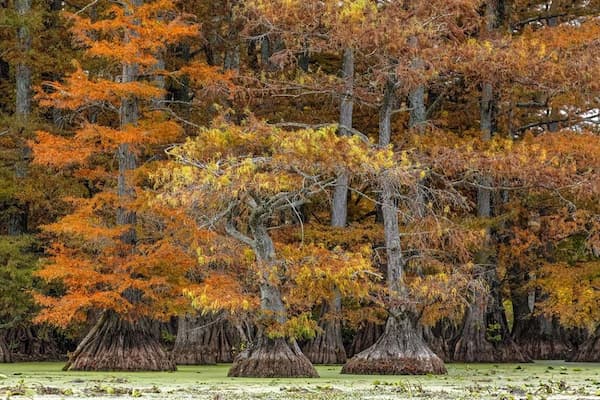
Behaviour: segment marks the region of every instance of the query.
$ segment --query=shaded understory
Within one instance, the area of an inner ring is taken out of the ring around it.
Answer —
[[[316,366],[321,379],[276,379],[230,378],[226,377],[230,364],[211,366],[180,366],[178,372],[146,372],[126,373],[61,371],[63,363],[17,363],[0,365],[0,393],[4,393],[53,400],[75,398],[91,398],[101,396],[136,397],[158,399],[303,399],[404,399],[412,398],[431,399],[473,399],[525,398],[540,399],[585,399],[600,398],[600,363],[571,363],[546,361],[526,364],[447,364],[448,374],[443,376],[361,376],[340,374],[341,366]]]

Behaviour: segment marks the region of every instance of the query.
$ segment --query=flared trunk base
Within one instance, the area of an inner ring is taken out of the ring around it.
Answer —
[[[566,360],[573,352],[573,347],[559,338],[554,339],[546,339],[526,338],[518,341],[517,344],[523,353],[533,360]]]
[[[342,370],[342,374],[356,374],[405,375],[446,374],[446,369],[444,363],[437,355],[430,350],[419,332],[413,325],[408,316],[390,317],[386,325],[385,331],[373,346],[356,355],[345,364]]]
[[[347,356],[351,357],[367,349],[377,342],[383,333],[385,329],[385,324],[377,324],[368,320],[365,325],[358,330],[354,336],[351,344],[347,352]]]
[[[577,350],[573,355],[568,361],[577,362],[600,362],[600,326],[585,342],[581,344]]]
[[[71,344],[54,329],[47,326],[24,325],[14,327],[7,330],[5,334],[5,343],[10,343],[12,360],[17,362],[44,361],[64,361],[66,352],[72,349]]]
[[[217,363],[231,363],[234,358],[234,350],[239,346],[241,339],[235,330],[222,315],[212,315],[208,316],[181,316],[179,319],[177,336],[174,348],[172,354],[174,359],[177,364],[188,365],[213,365]]]
[[[275,339],[271,339],[261,336],[255,345],[239,354],[236,358],[228,374],[229,377],[285,378],[288,377],[318,377],[316,370],[307,357],[303,354],[295,341],[289,342],[281,338]]]
[[[341,331],[341,321],[337,320],[324,321],[322,325],[323,332],[319,334],[313,339],[307,343],[302,347],[302,351],[313,364],[342,364],[346,362],[347,358],[345,349],[343,345]]]
[[[504,342],[494,345],[483,338],[479,337],[461,337],[456,344],[453,356],[452,361],[459,362],[506,363],[525,363],[531,361],[511,339]]]
[[[12,362],[12,359],[11,354],[4,338],[2,334],[0,334],[0,363],[8,363]]]
[[[157,338],[152,334],[151,325],[148,321],[142,320],[135,322],[129,322],[110,312],[104,312],[97,323],[83,340],[70,358],[64,369],[69,370],[92,371],[173,371],[177,368],[174,362],[162,348]]]
[[[457,362],[521,363],[526,362],[531,362],[531,359],[524,354],[513,340],[510,334],[504,315],[504,310],[499,306],[501,302],[496,291],[490,295],[484,291],[477,291],[474,296],[466,313],[462,330],[458,339],[454,345],[452,356],[452,361]],[[489,305],[489,298],[493,298],[493,303]],[[495,327],[492,331],[491,327]]]

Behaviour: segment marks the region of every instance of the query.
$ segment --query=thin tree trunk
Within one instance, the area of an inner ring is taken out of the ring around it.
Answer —
[[[31,112],[31,69],[27,61],[21,61],[17,64],[15,73],[16,77],[16,105],[15,112],[17,117],[22,121],[27,121]],[[17,32],[18,46],[23,58],[26,60],[31,49],[31,33],[26,24],[19,27]],[[31,10],[31,0],[15,0],[15,6],[17,13],[21,18],[25,19],[27,15]]]
[[[482,133],[481,137],[483,141],[487,141],[491,140],[494,128],[495,112],[495,102],[492,84],[486,82],[482,84],[480,111],[480,129]],[[491,185],[490,179],[484,176],[480,179],[481,186],[478,187],[477,206],[478,216],[484,218],[489,218],[491,215],[491,189],[487,188]]]
[[[317,349],[313,349],[309,352],[311,359],[319,361],[325,360],[332,361],[335,357],[336,363],[340,363],[345,362],[346,357],[345,350],[342,344],[341,329],[340,321],[330,321],[320,327],[323,329],[323,333],[318,335],[311,343],[312,346],[319,344],[323,346],[322,350]],[[340,108],[340,123],[339,134],[345,136],[351,135],[353,112],[354,59],[354,54],[352,48],[346,48],[343,53],[342,70],[342,77],[344,80],[344,92],[342,96]],[[336,227],[346,227],[347,221],[349,175],[347,171],[343,170],[338,173],[333,195],[331,213],[331,226]],[[337,302],[335,301],[330,305],[334,307],[333,312],[338,315],[341,314],[341,301]],[[337,288],[334,288],[334,292],[338,292]],[[322,354],[316,356],[320,351]]]
[[[353,97],[354,75],[354,56],[352,48],[345,48],[343,56],[342,73],[342,77],[344,81],[344,92],[342,95],[340,110],[340,126],[339,131],[340,135],[348,136],[351,135],[353,116]],[[344,227],[347,223],[347,211],[348,195],[349,175],[347,171],[340,171],[338,174],[333,196],[332,204],[331,219],[331,225],[335,227]]]
[[[27,25],[23,24],[17,28],[17,45],[20,55],[20,59],[15,67],[16,98],[15,105],[15,115],[18,127],[20,126],[21,134],[25,134],[26,130],[23,126],[30,120],[31,108],[31,68],[29,64],[29,53],[31,50],[31,33]],[[28,214],[27,205],[19,202],[15,200],[14,209],[8,220],[8,235],[20,235],[27,231]],[[26,137],[21,137],[22,144],[18,150],[20,152],[18,161],[15,164],[15,176],[19,181],[28,175],[29,160],[31,151],[25,144]],[[15,0],[15,8],[18,16],[24,20],[26,19],[31,10],[31,0]]]
[[[0,332],[0,363],[8,363],[12,362],[12,357],[6,342],[3,332]]]
[[[421,134],[424,130],[425,126],[425,122],[427,119],[426,115],[425,100],[425,89],[423,85],[419,85],[419,86],[410,92],[408,97],[410,110],[409,115],[409,128],[415,130]],[[423,64],[417,60],[413,64],[416,68]]]
[[[225,71],[238,71],[240,67],[240,42],[239,33],[235,26],[234,15],[232,11],[228,16],[228,22],[230,26],[229,31],[227,35],[227,40],[225,44],[225,53],[223,59],[223,66]]]
[[[425,104],[425,89],[424,85],[419,85],[410,92],[408,96],[409,106],[409,129],[419,134],[423,134],[425,130],[427,118],[427,114]],[[425,217],[425,204],[424,179],[419,179],[416,184],[414,190],[414,198],[412,206],[411,204],[412,211],[416,218],[420,219]],[[411,68],[417,70],[423,69],[424,65],[421,59],[417,58],[411,61]],[[417,38],[412,37],[409,39],[411,46],[418,47]]]
[[[409,112],[409,129],[415,130],[420,134],[424,132],[425,124],[427,117],[425,102],[425,89],[424,85],[420,85],[409,92],[408,99],[410,111]],[[423,60],[417,57],[411,61],[411,69],[418,70],[422,70],[424,66]],[[409,37],[409,45],[414,48],[418,48],[418,39],[415,37]]]
[[[472,294],[471,301],[465,316],[463,329],[454,349],[453,360],[469,362],[475,361],[482,362],[521,362],[530,361],[528,357],[522,353],[511,337],[503,307],[499,280],[494,262],[484,249],[480,254],[478,262],[486,283]],[[482,82],[480,109],[480,123],[481,137],[483,141],[490,141],[496,128],[496,100],[493,85],[489,82]],[[477,195],[477,213],[479,218],[488,218],[492,216],[492,200],[491,179],[484,174],[480,177]],[[503,8],[500,0],[488,0],[486,7],[486,19],[488,33],[494,31],[502,22],[500,18]],[[492,241],[489,229],[486,234],[485,245],[490,246]]]

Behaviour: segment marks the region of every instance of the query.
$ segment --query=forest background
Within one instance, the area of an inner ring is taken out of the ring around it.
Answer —
[[[232,362],[232,376],[316,376],[313,364],[343,363],[345,373],[425,374],[445,372],[444,361],[522,362],[537,359],[597,361],[600,353],[600,145],[598,131],[600,92],[600,3],[596,0],[576,1],[462,0],[422,2],[352,0],[342,1],[65,1],[0,1],[0,152],[0,281],[0,361],[60,359],[69,354],[66,368],[89,370],[173,370],[176,364]]]

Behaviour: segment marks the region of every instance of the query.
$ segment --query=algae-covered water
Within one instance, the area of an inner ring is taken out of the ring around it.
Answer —
[[[11,398],[19,399],[28,398],[37,399],[116,398],[242,400],[249,399],[495,399],[517,399],[600,399],[600,363],[568,363],[560,361],[546,361],[527,364],[447,364],[448,374],[443,376],[364,376],[340,374],[341,366],[316,366],[321,378],[315,379],[267,379],[227,378],[228,365],[206,366],[180,366],[177,372],[148,372],[132,373],[110,372],[62,372],[62,363],[26,363],[0,364],[0,399]]]

